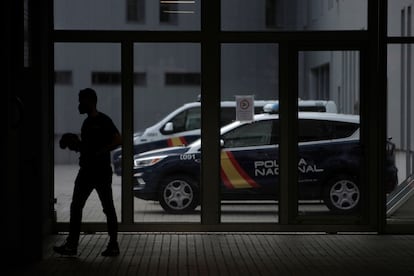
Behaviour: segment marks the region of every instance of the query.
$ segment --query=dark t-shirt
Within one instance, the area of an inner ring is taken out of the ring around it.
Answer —
[[[110,118],[106,115],[100,112],[99,112],[97,116],[88,116],[84,121],[81,130],[81,137],[80,160],[79,164],[81,168],[102,169],[110,168],[111,161],[110,160],[110,152],[101,152],[103,148],[111,143],[114,136],[120,133]]]

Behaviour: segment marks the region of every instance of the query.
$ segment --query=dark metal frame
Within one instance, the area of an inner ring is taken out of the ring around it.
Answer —
[[[220,14],[220,1],[203,1],[201,11],[201,31],[90,31],[54,30],[52,43],[60,42],[112,42],[121,44],[122,66],[122,124],[124,158],[122,167],[127,168],[132,164],[133,64],[133,44],[138,42],[186,42],[199,43],[201,47],[202,81],[202,151],[201,192],[202,196],[201,223],[133,223],[132,170],[123,170],[122,209],[122,220],[119,226],[120,231],[312,231],[329,232],[356,231],[385,232],[385,196],[382,192],[383,183],[382,170],[384,162],[386,129],[385,95],[386,65],[386,43],[398,43],[397,39],[389,38],[386,42],[386,21],[386,0],[368,0],[368,31],[321,31],[299,32],[238,32],[220,31],[220,16],[208,16]],[[297,159],[291,157],[297,154],[297,134],[297,64],[297,53],[303,50],[356,50],[361,52],[361,123],[362,127],[361,140],[365,148],[364,177],[368,184],[362,216],[348,218],[328,216],[299,218],[297,212],[297,198],[295,186],[288,183],[297,183]],[[219,133],[220,103],[220,52],[222,43],[275,43],[279,44],[280,70],[280,100],[281,132],[280,155],[281,159],[280,176],[281,187],[280,191],[281,199],[279,209],[279,223],[220,223],[220,214],[219,185],[206,185],[210,183],[219,183],[220,161]],[[83,223],[84,231],[105,231],[106,227],[105,223]],[[56,223],[56,231],[68,231],[68,223]],[[53,62],[53,53],[49,57]]]

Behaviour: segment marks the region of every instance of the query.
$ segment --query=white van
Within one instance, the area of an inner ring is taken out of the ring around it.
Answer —
[[[187,103],[170,113],[162,120],[146,129],[141,133],[134,134],[134,154],[156,149],[175,146],[188,145],[200,137],[201,133],[201,102]],[[304,111],[308,111],[329,112],[336,113],[336,106],[334,102],[330,101],[315,101],[299,100],[299,110]],[[221,126],[226,125],[236,120],[236,101],[221,101]],[[270,113],[267,109],[272,108],[273,113],[278,113],[278,101],[264,100],[254,101],[255,109],[255,114],[265,113]],[[121,162],[122,152],[120,148],[113,152],[113,162],[115,174],[121,175]]]
[[[337,113],[337,107],[334,101],[330,100],[303,100],[299,99],[298,102],[298,107],[299,111],[306,112],[320,112],[333,113]],[[274,103],[270,103],[265,105],[263,109],[265,113],[278,113],[279,111],[279,103],[280,102],[276,101]]]

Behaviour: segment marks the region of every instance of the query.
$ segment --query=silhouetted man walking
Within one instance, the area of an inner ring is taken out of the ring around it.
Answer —
[[[98,111],[96,107],[97,101],[97,96],[95,91],[91,88],[87,88],[79,91],[79,104],[78,108],[80,114],[87,114],[87,118],[83,122],[81,130],[81,139],[76,134],[68,133],[64,134],[60,141],[60,147],[69,149],[80,153],[79,163],[80,167],[77,177],[76,177],[70,211],[70,221],[69,234],[64,245],[54,247],[54,251],[63,255],[76,255],[80,235],[82,216],[82,212],[87,199],[95,188],[98,195],[107,219],[108,234],[110,239],[108,244],[106,250],[102,252],[102,256],[116,256],[120,254],[117,239],[118,226],[117,217],[113,201],[112,188],[112,169],[110,161],[110,151],[118,147],[121,143],[121,138],[119,132],[110,118],[106,115]]]

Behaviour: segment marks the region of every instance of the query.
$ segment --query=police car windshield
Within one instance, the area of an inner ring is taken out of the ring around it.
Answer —
[[[221,135],[222,135],[235,128],[241,125],[250,123],[251,122],[247,122],[235,121],[222,127],[220,131]],[[199,138],[192,143],[187,146],[192,148],[196,147],[201,147],[201,138]],[[268,115],[266,114],[259,114],[255,115],[255,118],[253,122],[258,118]],[[277,115],[276,116],[277,118]]]

